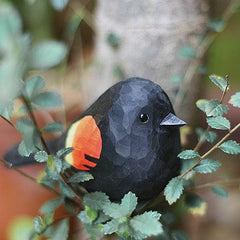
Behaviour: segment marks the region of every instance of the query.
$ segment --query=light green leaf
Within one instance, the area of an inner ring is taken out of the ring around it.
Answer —
[[[34,156],[34,159],[38,162],[46,162],[48,159],[48,154],[44,151],[38,151],[40,152],[36,152]]]
[[[83,223],[88,223],[86,224],[90,223],[89,219],[87,215],[87,213],[84,209],[84,211],[81,211],[77,216],[78,219]]]
[[[95,240],[102,236],[103,235],[102,231],[103,225],[101,224],[96,225],[88,224],[84,224],[84,228],[85,232],[89,235],[89,239],[94,240]]]
[[[231,128],[229,120],[227,118],[220,116],[216,116],[218,117],[209,117],[207,118],[207,122],[209,126],[215,129],[225,130],[229,130]]]
[[[60,107],[62,105],[62,101],[61,97],[58,93],[52,92],[43,92],[39,94],[32,99],[32,103],[36,105],[38,107],[45,108]]]
[[[68,182],[71,183],[78,183],[91,180],[92,178],[93,180],[93,177],[91,173],[82,171],[80,172],[78,172],[76,173],[68,179]]]
[[[86,205],[95,210],[101,210],[106,203],[107,205],[110,201],[109,198],[105,193],[101,192],[91,192],[93,193],[88,193],[84,195],[83,200],[85,204]]]
[[[223,198],[227,198],[228,197],[228,193],[222,186],[218,185],[215,185],[211,188],[213,192],[214,193],[218,196]]]
[[[221,165],[221,163],[216,160],[209,159],[205,159],[201,161],[194,169],[194,171],[201,173],[210,173],[216,171]]]
[[[51,3],[55,10],[60,11],[61,11],[65,8],[68,3],[68,0],[50,0]]]
[[[92,223],[95,219],[96,221],[96,219],[98,216],[98,211],[96,210],[94,210],[87,206],[85,206],[85,210],[89,221],[89,223]]]
[[[204,99],[200,99],[196,102],[196,106],[202,111],[205,112],[205,108],[208,102],[208,100]]]
[[[68,239],[69,227],[69,220],[67,219],[63,219],[65,220],[62,220],[56,228],[56,229],[53,235],[52,240],[66,240]]]
[[[130,225],[134,230],[143,234],[147,236],[155,236],[163,232],[162,225],[159,221],[160,216],[162,216],[159,213],[150,211],[151,212],[146,212],[140,215],[135,216],[129,221]]]
[[[220,103],[217,99],[213,99],[209,101],[208,101],[205,106],[205,110],[206,114],[208,117],[215,116],[222,116],[222,115],[227,113],[228,111],[228,106],[221,104]]]
[[[44,205],[40,208],[40,212],[41,214],[45,214],[53,212],[64,202],[64,198],[54,198],[56,199],[52,199],[44,203]]]
[[[175,202],[179,199],[183,192],[184,186],[183,187],[184,181],[182,178],[174,177],[176,178],[171,179],[169,183],[167,185],[164,190],[164,194],[166,199],[170,205]]]
[[[178,154],[178,157],[182,159],[192,159],[200,157],[199,153],[193,150],[186,150],[182,151],[182,152]]]
[[[36,233],[41,234],[44,229],[44,224],[42,218],[39,216],[38,216],[33,219],[33,223],[34,229]]]
[[[226,153],[231,154],[240,154],[240,146],[236,141],[230,140],[228,141],[227,141],[223,143],[219,146],[220,149]]]
[[[25,83],[22,89],[22,93],[25,98],[30,100],[40,92],[44,87],[45,86],[45,82],[43,78],[39,76],[36,76],[32,77],[28,80]]]
[[[183,232],[178,230],[174,230],[171,235],[172,236],[172,240],[189,240],[188,236]]]
[[[13,114],[14,109],[14,105],[13,102],[11,102],[4,104],[0,104],[0,116],[9,121],[11,121],[11,118]]]
[[[112,221],[108,221],[105,225],[104,223],[103,232],[105,235],[106,235],[114,233],[118,231],[118,227],[119,223],[118,220],[114,219],[110,220]]]
[[[207,141],[211,143],[212,143],[216,140],[217,136],[217,133],[216,133],[212,131],[206,131],[206,132],[205,136]]]
[[[210,80],[224,92],[226,89],[227,85],[227,81],[222,77],[218,76],[214,74],[213,74],[209,76]]]
[[[235,107],[236,107],[240,108],[240,92],[236,92],[235,94],[231,96],[231,98],[229,102],[230,103]]]
[[[50,123],[42,128],[41,130],[42,132],[46,132],[50,133],[59,132],[63,130],[63,126],[61,122],[53,122],[51,123]]]
[[[29,66],[34,69],[47,69],[55,66],[59,64],[65,57],[67,53],[67,49],[65,45],[63,43],[55,41],[44,41],[35,46],[30,52],[29,55]]]

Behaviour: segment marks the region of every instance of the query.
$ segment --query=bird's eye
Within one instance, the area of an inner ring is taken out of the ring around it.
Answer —
[[[141,113],[139,117],[141,121],[141,122],[145,123],[148,122],[149,118],[148,114],[144,113]]]

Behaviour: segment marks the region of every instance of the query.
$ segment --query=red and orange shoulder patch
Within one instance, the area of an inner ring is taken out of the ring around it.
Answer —
[[[80,170],[90,170],[89,166],[90,167],[95,167],[97,164],[93,162],[86,159],[84,155],[87,155],[94,158],[99,159],[101,154],[102,148],[102,142],[101,133],[94,119],[91,115],[88,115],[72,124],[68,132],[65,143],[66,147],[71,147],[75,149],[72,152],[66,156],[66,161],[71,165],[76,168]]]

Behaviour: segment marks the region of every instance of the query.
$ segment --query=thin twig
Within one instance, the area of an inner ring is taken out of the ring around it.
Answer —
[[[226,140],[229,136],[239,128],[240,128],[240,123],[238,123],[235,127],[228,132],[221,140],[217,143],[207,152],[203,155],[199,157],[197,161],[193,165],[180,175],[179,174],[179,178],[183,178],[184,176],[190,172],[204,159],[215,150]]]

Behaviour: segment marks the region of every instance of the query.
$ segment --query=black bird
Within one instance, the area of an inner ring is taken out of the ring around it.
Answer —
[[[176,157],[180,151],[180,140],[179,127],[185,125],[185,122],[176,117],[170,101],[167,95],[160,86],[149,80],[138,78],[130,78],[114,85],[99,97],[70,127],[61,137],[49,143],[50,153],[54,153],[59,149],[66,147],[73,147],[74,151],[66,156],[66,161],[71,164],[75,172],[83,170],[92,172],[94,179],[84,183],[83,185],[89,192],[96,191],[101,191],[106,193],[113,200],[120,200],[124,195],[130,191],[134,192],[140,200],[147,200],[152,198],[162,191],[171,178],[175,177],[179,173],[180,167],[180,160]],[[16,165],[21,165],[30,161],[29,159],[18,155],[16,147],[5,154],[5,159]]]

